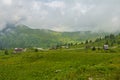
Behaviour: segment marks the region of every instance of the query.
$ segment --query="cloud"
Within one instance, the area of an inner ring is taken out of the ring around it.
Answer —
[[[4,27],[6,22],[9,22],[17,24],[24,24],[29,26],[32,28],[37,28],[42,29],[40,28],[49,29],[60,31],[76,31],[80,30],[84,31],[88,30],[95,31],[105,31],[112,32],[120,30],[120,8],[119,10],[120,5],[120,1],[118,0],[0,0],[0,28],[2,28]]]
[[[12,5],[12,0],[2,0],[3,4],[8,5]]]
[[[62,1],[52,1],[44,4],[47,6],[55,9],[58,8],[64,8],[65,7],[65,3]]]

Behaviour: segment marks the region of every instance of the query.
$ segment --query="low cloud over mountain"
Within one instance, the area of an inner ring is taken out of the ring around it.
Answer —
[[[6,24],[6,23],[23,24],[30,26],[31,28],[48,29],[59,31],[82,31],[80,30],[85,31],[89,30],[96,31],[105,31],[110,32],[119,31],[120,29],[120,0],[0,0],[0,28],[2,29]]]

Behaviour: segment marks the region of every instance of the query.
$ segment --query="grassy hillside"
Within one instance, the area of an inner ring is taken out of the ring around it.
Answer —
[[[106,44],[111,48],[120,48],[120,34],[115,35],[113,34],[109,34],[111,35],[106,35],[106,36],[102,38],[100,37],[93,41],[88,40],[88,41],[85,45],[99,47],[104,47],[102,46]]]
[[[94,33],[89,31],[85,31],[71,32],[57,32],[49,30],[39,29],[32,29],[24,25],[20,25],[16,26],[13,24],[8,24],[4,29],[0,31],[0,45],[1,43],[0,47],[1,49],[4,48],[8,48],[23,47],[42,47],[47,48],[45,47],[50,47],[57,44],[69,43],[73,42],[71,43],[79,42],[83,41],[87,39],[92,39],[92,40],[96,38],[97,36],[98,38],[98,33]],[[102,33],[100,33],[99,36],[104,36],[104,34]]]
[[[2,50],[0,53],[0,79],[3,80],[120,80],[120,58],[119,58],[120,56],[119,49],[116,50],[116,52],[106,51],[102,50],[98,51],[94,51],[82,49],[73,49],[75,50],[67,49],[61,49],[59,50],[52,50],[41,52],[28,51],[20,54],[14,54],[4,55],[4,53]]]
[[[115,35],[111,34],[111,35],[106,36],[103,38],[97,38],[96,40],[92,41],[87,41],[83,44],[77,44],[71,45],[68,49],[62,48],[55,49],[51,50],[35,51],[34,49],[27,49],[27,51],[25,52],[20,53],[16,54],[12,54],[13,50],[9,50],[7,55],[6,53],[5,55],[5,51],[3,50],[0,51],[0,79],[3,80],[120,80],[120,52],[119,43],[120,35]],[[101,47],[105,44],[108,44],[110,48],[108,49],[110,50],[97,49],[97,47]],[[96,50],[92,50],[91,46],[95,46],[96,48]],[[86,48],[86,46],[90,46],[90,48]],[[111,42],[114,41],[114,44]]]

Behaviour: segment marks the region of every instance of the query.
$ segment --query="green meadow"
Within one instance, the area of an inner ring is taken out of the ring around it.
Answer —
[[[89,49],[59,49],[57,50],[52,50],[40,51],[36,52],[33,50],[27,50],[27,51],[22,53],[14,54],[10,53],[13,51],[9,51],[9,54],[7,55],[4,54],[4,51],[0,51],[0,80],[120,80],[120,56],[119,49],[105,50],[107,51],[101,50],[99,50],[93,51]]]

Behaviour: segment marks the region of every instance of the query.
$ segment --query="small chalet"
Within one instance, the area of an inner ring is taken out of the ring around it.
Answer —
[[[106,43],[103,47],[104,50],[108,50],[109,48],[109,47]]]
[[[14,52],[12,53],[19,53],[27,51],[25,50],[27,49],[19,48],[14,48]]]

